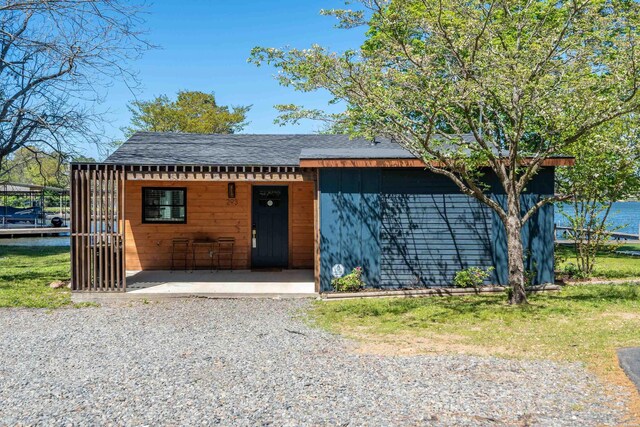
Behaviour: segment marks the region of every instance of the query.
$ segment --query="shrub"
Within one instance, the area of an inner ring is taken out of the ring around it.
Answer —
[[[332,280],[332,284],[336,292],[356,292],[360,290],[364,287],[364,283],[361,278],[362,274],[362,267],[357,267],[352,270],[352,272],[339,278],[335,278]]]
[[[491,274],[494,269],[493,267],[483,269],[479,267],[468,267],[456,273],[455,277],[453,282],[456,287],[470,287],[477,288],[481,286],[484,282]]]
[[[568,278],[579,279],[585,279],[589,276],[585,272],[580,269],[577,265],[571,262],[568,262],[564,267],[562,271],[562,273],[566,275]]]

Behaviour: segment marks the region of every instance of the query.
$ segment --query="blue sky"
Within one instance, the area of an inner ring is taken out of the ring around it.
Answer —
[[[142,101],[161,94],[172,96],[179,90],[196,90],[215,93],[218,103],[225,105],[254,105],[248,115],[249,124],[242,133],[313,133],[320,125],[309,121],[296,126],[279,126],[272,123],[277,114],[272,105],[283,103],[293,103],[315,108],[327,108],[327,101],[331,98],[325,93],[298,93],[289,88],[281,87],[273,77],[277,70],[246,63],[250,50],[255,46],[304,48],[316,43],[337,51],[358,47],[363,39],[363,30],[343,30],[334,28],[335,18],[320,15],[319,10],[344,7],[343,1],[321,0],[255,0],[235,1],[213,0],[175,1],[159,0],[149,6],[147,16],[148,40],[161,48],[146,53],[143,58],[130,65],[138,72],[143,87],[134,95]],[[124,85],[117,84],[110,89],[102,108],[109,110],[107,132],[114,139],[123,137],[120,128],[129,122],[127,103],[135,97]],[[87,153],[101,158],[93,147]]]

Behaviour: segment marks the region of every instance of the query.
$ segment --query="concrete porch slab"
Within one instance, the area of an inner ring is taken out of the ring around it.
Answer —
[[[127,271],[127,294],[169,294],[192,295],[222,294],[227,295],[307,295],[311,296],[315,295],[314,275],[312,270],[253,271],[245,270],[223,271],[213,271],[198,270],[194,271]]]

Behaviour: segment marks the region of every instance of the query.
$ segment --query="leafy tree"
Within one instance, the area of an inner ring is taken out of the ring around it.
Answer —
[[[429,171],[447,176],[466,194],[479,200],[497,213],[506,230],[508,254],[509,303],[526,303],[522,227],[542,207],[558,198],[547,196],[528,208],[523,205],[521,196],[546,159],[569,151],[577,142],[613,120],[627,120],[640,109],[639,89],[640,75],[637,47],[640,28],[640,3],[630,0],[485,0],[426,1],[422,0],[362,0],[360,10],[332,10],[323,12],[338,18],[338,27],[368,26],[366,42],[358,49],[336,54],[316,45],[304,50],[257,47],[253,49],[250,60],[258,64],[271,64],[277,68],[280,83],[301,91],[328,90],[335,98],[348,104],[343,122],[352,135],[382,135],[392,138],[425,160]],[[489,167],[506,194],[506,203],[501,203],[492,197],[486,185],[483,167]],[[474,138],[461,138],[464,133],[471,133]]]
[[[576,163],[574,167],[561,170],[558,175],[558,184],[560,192],[571,195],[568,203],[560,206],[560,211],[569,222],[571,229],[568,236],[574,243],[577,267],[580,274],[586,277],[591,275],[597,260],[597,254],[605,248],[610,238],[608,232],[618,230],[623,226],[614,227],[610,222],[614,202],[640,195],[640,148],[638,130],[634,123],[627,123],[616,121],[603,126],[587,138],[580,140],[571,150],[576,159]]]
[[[38,147],[26,146],[19,149],[7,157],[0,170],[0,175],[3,181],[67,188],[69,185],[69,161],[95,162],[95,159],[83,156],[71,157],[52,150],[49,152],[39,150]]]
[[[129,109],[132,114],[130,127],[125,128],[125,133],[129,136],[138,131],[177,132],[206,133],[220,133],[227,134],[241,131],[246,125],[246,115],[251,107],[247,106],[230,107],[217,105],[214,94],[195,91],[179,91],[175,101],[170,100],[165,94],[148,101],[135,101],[130,104]]]
[[[143,51],[151,46],[141,38],[141,7],[133,2],[118,0],[30,0],[0,2],[0,166],[10,154],[24,147],[41,152],[73,153],[79,144],[89,142],[100,143],[100,124],[105,120],[94,111],[93,105],[103,97],[105,88],[116,79],[124,80],[131,86],[136,84],[135,76],[128,67],[131,61],[139,57]]]

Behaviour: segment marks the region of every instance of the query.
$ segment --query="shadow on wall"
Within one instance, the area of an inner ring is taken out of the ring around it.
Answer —
[[[363,279],[369,286],[378,287],[380,278],[380,231],[380,194],[376,191],[369,191],[367,183],[363,183],[360,176],[356,175],[350,180],[343,180],[342,185],[345,191],[337,191],[323,194],[324,202],[322,206],[320,243],[322,248],[322,261],[323,281],[322,286],[323,290],[331,290],[330,275],[332,266],[338,263],[344,265],[347,273],[357,266],[363,267]]]
[[[545,284],[554,282],[554,207],[551,203],[539,209],[524,226],[521,234],[523,241],[525,260],[525,270],[533,285]],[[493,217],[492,249],[493,261],[496,266],[495,275],[496,284],[504,285],[508,284],[508,256],[505,227],[494,212]],[[532,206],[544,197],[549,195],[531,194],[523,194],[521,203],[523,214]],[[493,196],[502,206],[506,206],[506,196],[502,195]]]
[[[456,273],[462,269],[474,266],[484,268],[495,267],[491,254],[491,233],[492,229],[491,212],[477,201],[464,195],[448,194],[393,194],[383,196],[381,241],[382,245],[381,261],[382,277],[381,283],[385,287],[401,287],[450,286]],[[486,283],[492,282],[489,278]]]
[[[445,177],[414,170],[349,170],[323,170],[320,175],[321,289],[326,292],[331,289],[331,267],[337,263],[343,264],[347,272],[358,265],[363,267],[363,277],[368,286],[376,288],[410,288],[440,286],[451,286],[456,272],[468,267],[495,268],[492,276],[485,283],[506,284],[507,258],[504,227],[495,213],[488,207],[478,201],[463,194]],[[553,282],[553,206],[545,206],[522,230],[527,254],[527,268],[535,272],[534,284]],[[541,172],[534,180],[531,191],[523,196],[523,209],[531,205],[543,194],[553,190],[553,170]],[[496,200],[503,202],[504,196],[496,186],[492,186]]]

